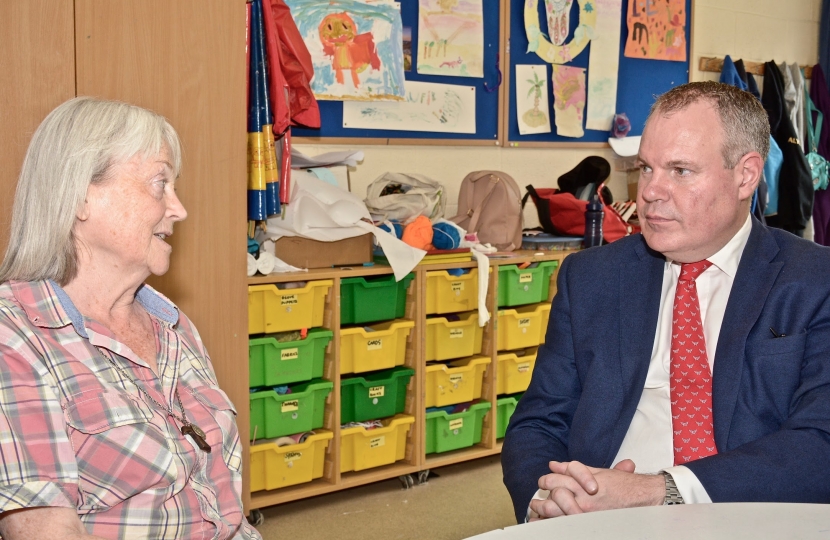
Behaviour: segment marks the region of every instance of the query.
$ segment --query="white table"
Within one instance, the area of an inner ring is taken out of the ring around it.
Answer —
[[[660,540],[750,540],[768,539],[807,540],[830,540],[830,505],[767,503],[719,503],[647,507],[605,511],[550,519],[506,528],[475,536],[467,540],[532,540],[536,539],[621,540],[655,539]]]

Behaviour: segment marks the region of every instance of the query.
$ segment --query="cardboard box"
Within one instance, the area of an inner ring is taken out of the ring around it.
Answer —
[[[373,261],[373,241],[374,235],[368,233],[363,235],[332,242],[318,241],[300,237],[281,237],[275,243],[275,256],[291,265],[301,268],[323,268],[335,266],[358,265]]]

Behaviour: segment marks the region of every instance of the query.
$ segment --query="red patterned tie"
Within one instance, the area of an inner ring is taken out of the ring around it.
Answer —
[[[683,264],[676,292],[673,314],[670,375],[674,460],[675,465],[681,465],[717,453],[713,431],[712,396],[712,378],[707,355],[695,279],[712,264],[707,260]]]

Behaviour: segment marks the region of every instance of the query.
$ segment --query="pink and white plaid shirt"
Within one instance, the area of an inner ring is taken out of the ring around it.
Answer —
[[[234,409],[226,394],[219,388],[209,358],[195,327],[171,302],[145,284],[136,297],[153,319],[158,347],[158,378],[148,365],[98,323],[81,315],[63,290],[53,282],[7,282],[0,285],[0,512],[29,507],[55,506],[75,508],[89,533],[107,538],[214,538],[261,539],[260,535],[246,522],[241,505],[241,450]],[[205,453],[180,432],[180,423],[149,400],[113,367],[106,354],[158,401],[180,414],[173,390],[177,387],[189,421],[203,429],[213,452]]]

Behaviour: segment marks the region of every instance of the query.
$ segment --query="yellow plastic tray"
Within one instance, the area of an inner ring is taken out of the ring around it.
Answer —
[[[520,356],[515,353],[504,353],[498,354],[497,394],[512,394],[526,391],[530,383],[532,374],[537,356],[538,348],[534,347],[526,351],[525,354]]]
[[[310,436],[302,443],[285,446],[279,446],[275,443],[255,444],[250,447],[251,460],[250,464],[251,476],[251,491],[270,490],[307,482],[323,476],[326,449],[334,433],[327,431],[317,430],[315,434]]]
[[[332,280],[309,281],[303,288],[291,289],[278,289],[274,284],[249,286],[248,291],[248,304],[249,334],[271,333],[298,330],[303,328],[320,327],[323,323],[325,298],[333,284]]]
[[[431,318],[426,320],[426,361],[442,360],[466,357],[481,353],[483,330],[478,324],[478,312],[472,312],[465,314],[461,314],[459,321],[450,322],[444,317]]]
[[[384,427],[368,430],[362,427],[354,427],[341,430],[341,473],[352,471],[358,471],[390,464],[403,459],[405,455],[407,434],[416,419],[412,416],[408,415],[398,415],[383,420]]]
[[[397,320],[378,324],[368,325],[376,331],[370,332],[361,327],[341,329],[340,334],[341,345],[340,356],[341,374],[358,373],[391,368],[397,366],[403,365],[405,360],[407,339],[415,323],[408,320]]]
[[[498,329],[498,336],[497,347],[498,351],[534,347],[543,343],[547,329],[551,306],[548,302],[534,305],[520,307],[513,309],[499,310],[497,323]]]
[[[474,268],[469,273],[458,276],[451,275],[445,270],[427,272],[426,307],[426,314],[438,314],[464,312],[478,308],[478,269]]]
[[[425,407],[440,407],[474,400],[481,397],[483,379],[486,368],[492,361],[489,357],[478,356],[452,362],[449,367],[442,364],[426,365],[426,398]]]

